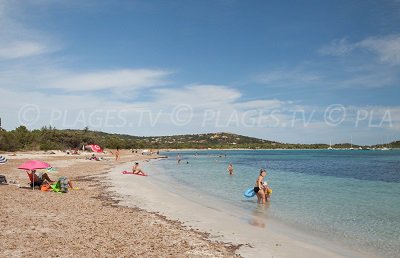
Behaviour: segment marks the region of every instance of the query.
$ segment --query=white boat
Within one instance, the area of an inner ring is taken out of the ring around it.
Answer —
[[[354,149],[352,145],[352,135],[351,138],[351,145],[350,150],[354,150]]]
[[[331,140],[330,138],[330,143],[328,149],[329,150],[333,150]]]

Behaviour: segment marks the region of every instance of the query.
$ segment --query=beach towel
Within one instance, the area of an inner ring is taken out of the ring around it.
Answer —
[[[52,167],[50,167],[46,169],[46,172],[51,173],[57,173],[57,172],[56,168]]]
[[[51,184],[50,186],[52,191],[55,192],[60,192],[60,185],[58,181],[56,184]]]
[[[149,176],[146,174],[138,174],[134,173],[131,171],[123,171],[120,173],[125,174],[129,174],[141,176]]]

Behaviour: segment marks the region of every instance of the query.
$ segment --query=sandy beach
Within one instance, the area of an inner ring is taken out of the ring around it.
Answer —
[[[50,154],[42,152],[32,152],[28,153],[16,153],[15,157],[8,153],[2,154],[10,160],[5,164],[0,166],[0,174],[6,176],[9,181],[16,181],[16,184],[0,185],[0,208],[1,212],[0,227],[0,257],[239,257],[235,253],[239,245],[227,244],[210,239],[208,234],[183,225],[180,221],[168,219],[164,216],[138,208],[119,205],[120,196],[116,196],[110,188],[111,184],[107,175],[109,171],[121,164],[130,164],[134,161],[155,158],[157,156],[144,156],[122,151],[120,161],[115,161],[112,155],[104,155],[103,161],[94,161],[86,160],[84,155],[67,155],[62,153]],[[47,162],[57,169],[57,173],[49,173],[50,179],[56,179],[60,176],[67,176],[73,180],[74,186],[78,190],[71,190],[65,194],[32,190],[28,185],[29,180],[25,172],[16,168],[28,159],[37,159]]]

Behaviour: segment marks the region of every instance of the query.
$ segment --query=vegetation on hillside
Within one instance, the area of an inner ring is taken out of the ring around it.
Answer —
[[[82,149],[82,145],[93,144],[99,144],[102,148],[139,149],[147,148],[154,149],[205,149],[210,148],[217,149],[219,148],[230,149],[240,148],[253,149],[326,149],[330,146],[326,144],[287,144],[234,134],[228,133],[216,133],[168,136],[148,137],[143,137],[127,135],[111,134],[103,132],[91,131],[87,128],[80,130],[60,130],[53,127],[43,127],[39,130],[28,130],[25,126],[21,126],[11,131],[0,130],[0,151],[6,151],[29,150],[51,150],[58,149],[62,150],[71,149]],[[333,145],[332,148],[350,148],[350,143]],[[400,147],[400,140],[389,145],[394,148]],[[354,149],[360,146],[353,145]]]

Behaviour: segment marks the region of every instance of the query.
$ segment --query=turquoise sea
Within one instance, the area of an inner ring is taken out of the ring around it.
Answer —
[[[228,202],[241,210],[251,210],[258,205],[255,198],[244,198],[243,192],[254,185],[261,168],[266,168],[268,172],[266,179],[273,190],[272,198],[266,210],[258,215],[266,219],[273,218],[292,227],[308,232],[322,238],[342,243],[350,248],[381,257],[397,257],[400,252],[400,150],[381,151],[343,150],[274,150],[224,151],[211,150],[203,151],[167,152],[161,153],[169,158],[156,163],[170,179],[223,202]],[[229,163],[234,165],[234,175],[230,176],[226,170]],[[178,166],[176,158],[178,154],[183,158]]]

